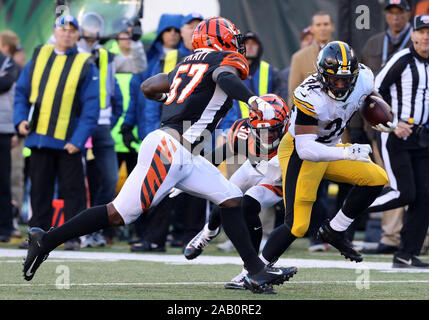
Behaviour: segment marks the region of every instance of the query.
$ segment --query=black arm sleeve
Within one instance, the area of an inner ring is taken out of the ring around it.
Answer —
[[[217,78],[217,82],[221,88],[229,97],[233,99],[242,101],[247,103],[250,97],[255,96],[255,94],[243,83],[241,79],[232,73],[224,71],[220,73]]]

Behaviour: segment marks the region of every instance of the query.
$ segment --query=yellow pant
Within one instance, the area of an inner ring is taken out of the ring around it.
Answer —
[[[326,162],[314,162],[300,159],[296,151],[293,137],[288,132],[283,138],[279,146],[278,154],[282,172],[283,184],[283,197],[286,210],[286,224],[289,225],[292,234],[297,237],[303,237],[309,228],[312,206],[316,199],[319,185],[322,179],[330,180],[335,182],[352,184],[362,186],[377,186],[386,184],[388,181],[387,173],[379,166],[372,162],[351,161],[345,160]]]

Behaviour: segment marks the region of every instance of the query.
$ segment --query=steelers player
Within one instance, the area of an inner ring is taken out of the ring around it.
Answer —
[[[335,41],[327,44],[320,52],[317,59],[317,73],[308,77],[294,92],[291,122],[288,132],[283,138],[279,146],[278,154],[283,178],[283,196],[285,207],[285,223],[275,229],[270,235],[262,252],[262,257],[266,264],[275,262],[297,237],[303,237],[308,230],[312,206],[316,199],[317,190],[322,179],[354,185],[340,210],[332,220],[328,220],[319,228],[318,237],[338,249],[344,257],[357,262],[362,261],[362,256],[353,247],[351,242],[345,237],[345,232],[354,219],[366,209],[377,197],[388,180],[386,172],[370,160],[369,155],[372,151],[370,146],[359,144],[347,145],[341,144],[341,136],[351,118],[366,97],[373,92],[374,78],[370,69],[362,64],[359,64],[353,50],[347,43]],[[396,128],[395,121],[387,126],[379,125],[374,128],[380,131],[392,131]]]

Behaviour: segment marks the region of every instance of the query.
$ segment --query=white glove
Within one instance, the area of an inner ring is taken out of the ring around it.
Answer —
[[[268,103],[259,97],[257,96],[253,96],[248,100],[248,104],[251,105],[251,103],[255,101],[256,102],[258,106],[258,110],[262,112],[263,118],[265,120],[270,120],[274,118],[275,118],[275,112],[273,107]]]
[[[381,124],[375,125],[377,126],[372,126],[372,128],[378,131],[383,132],[389,133],[394,131],[397,128],[398,120],[394,113],[393,118],[393,122],[387,122],[387,128],[385,125]]]
[[[184,192],[181,190],[176,188],[172,188],[170,191],[169,196],[169,198],[173,198],[181,194],[182,193]]]
[[[370,145],[368,144],[352,144],[354,145],[344,147],[343,154],[344,160],[361,161],[366,162],[370,162],[371,160],[369,156],[370,153],[372,153],[372,149]]]

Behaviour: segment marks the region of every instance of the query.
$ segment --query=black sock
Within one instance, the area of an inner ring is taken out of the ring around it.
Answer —
[[[208,225],[208,229],[212,231],[216,230],[221,224],[220,209],[218,206],[215,206],[211,211],[209,217]]]
[[[252,197],[245,195],[242,200],[242,212],[246,222],[249,232],[250,237],[254,248],[256,252],[259,252],[259,248],[262,240],[263,232],[262,227],[262,223],[259,217],[259,214],[261,210],[261,205],[257,200]]]
[[[86,235],[105,228],[109,226],[107,208],[106,204],[101,206],[96,206],[85,210],[75,216],[61,226],[50,231],[43,236],[43,247],[48,253],[61,244],[71,239]]]
[[[355,185],[350,191],[346,198],[346,199],[342,208],[344,215],[352,219],[354,219],[360,215],[371,205],[381,192],[384,186],[359,186]]]
[[[258,258],[257,253],[253,248],[249,234],[241,212],[241,207],[235,207],[233,208],[221,208],[220,212],[223,228],[226,234],[231,241],[238,252],[244,263],[244,267],[248,270],[249,274],[254,274],[258,272],[264,267],[264,263]]]
[[[267,261],[272,262],[276,261],[289,247],[293,242],[296,238],[291,232],[289,228],[284,224],[273,230],[268,239],[266,243],[262,252],[262,255]]]

